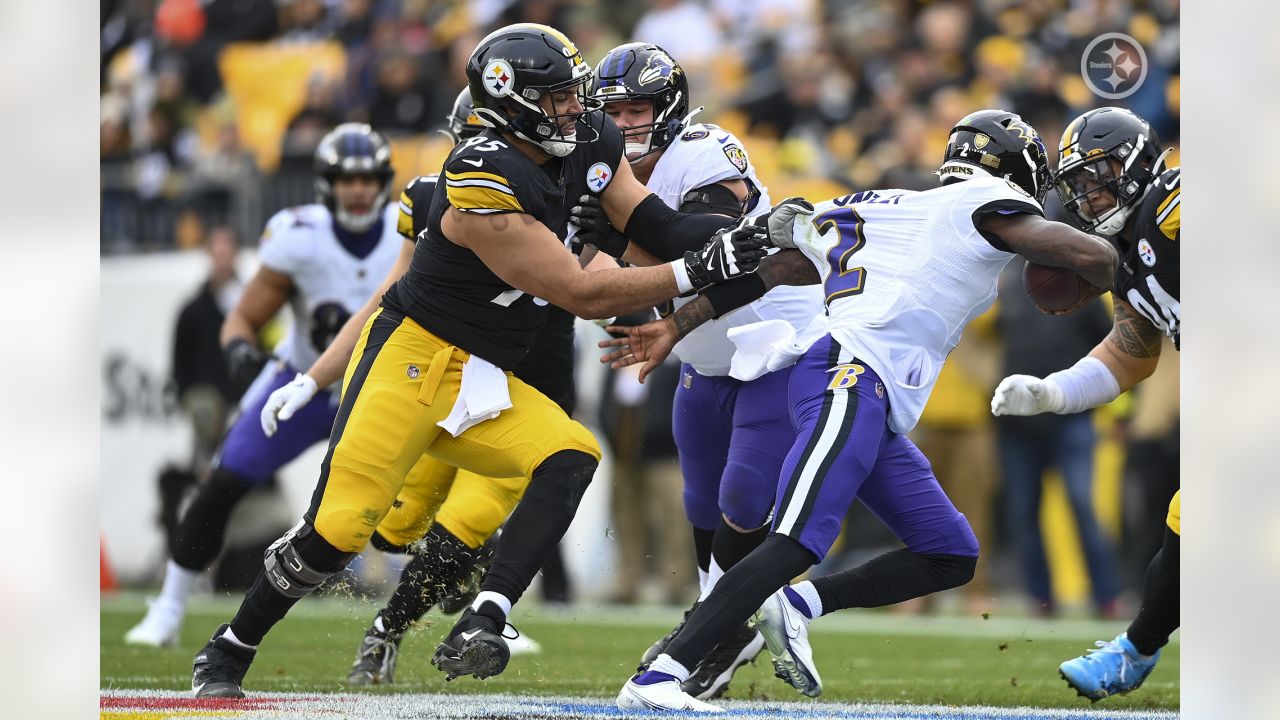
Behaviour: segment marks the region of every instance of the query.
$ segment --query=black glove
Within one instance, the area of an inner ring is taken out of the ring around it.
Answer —
[[[224,350],[229,375],[233,384],[240,393],[246,390],[258,376],[271,357],[252,343],[242,338],[235,338],[228,344]]]
[[[723,282],[755,271],[767,253],[768,243],[768,232],[763,228],[750,223],[744,217],[734,225],[718,231],[701,250],[685,252],[684,267],[694,290],[699,290],[713,284]]]
[[[802,197],[790,197],[779,202],[768,212],[760,215],[753,219],[753,224],[766,230],[768,235],[768,243],[771,247],[786,248],[794,248],[793,231],[793,222],[798,215],[814,213],[814,206]]]
[[[627,237],[612,227],[600,204],[598,196],[588,194],[579,197],[579,204],[571,208],[569,220],[579,228],[575,238],[583,243],[593,245],[603,252],[615,258],[621,258],[625,252],[629,241]]]

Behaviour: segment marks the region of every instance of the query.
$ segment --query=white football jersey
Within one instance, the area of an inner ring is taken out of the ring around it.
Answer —
[[[771,205],[767,188],[760,182],[742,144],[733,134],[714,125],[694,123],[687,126],[663,153],[655,165],[647,187],[671,207],[679,208],[686,193],[697,188],[731,179],[744,179],[760,193],[748,208],[747,216],[754,217],[767,211]],[[800,336],[822,315],[822,294],[819,288],[783,286],[774,289],[757,301],[699,327],[675,346],[674,351],[681,361],[689,364],[702,375],[721,376],[728,374],[735,346],[726,336],[730,328],[770,319],[779,319],[789,322]],[[674,304],[679,307],[694,298],[677,298]],[[820,324],[816,330],[810,329],[808,334],[822,336]]]
[[[324,205],[314,204],[281,210],[269,220],[259,253],[264,266],[289,277],[296,289],[290,300],[293,322],[275,354],[300,371],[306,371],[333,339],[349,317],[367,302],[395,263],[404,240],[397,232],[397,206],[389,202],[384,214],[382,233],[375,248],[364,258],[357,258],[345,249],[333,232],[331,213]]]
[[[1022,212],[1044,214],[1038,202],[1011,182],[993,177],[981,177],[924,191],[888,190],[865,191],[817,205],[813,217],[798,218],[794,230],[796,245],[820,270],[832,337],[877,371],[886,386],[890,402],[889,428],[898,434],[910,431],[918,420],[945,359],[959,341],[964,327],[991,306],[996,297],[998,276],[1014,254],[993,247],[975,227],[975,215],[991,212]]]

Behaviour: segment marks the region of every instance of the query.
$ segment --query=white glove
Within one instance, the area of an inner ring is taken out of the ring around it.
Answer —
[[[271,437],[275,434],[279,421],[288,421],[299,410],[308,404],[318,390],[316,381],[308,375],[300,373],[290,383],[275,390],[268,397],[260,415],[261,426],[266,436]]]
[[[757,225],[763,225],[767,231],[770,245],[777,248],[790,249],[796,248],[793,236],[795,219],[800,216],[811,216],[815,213],[813,205],[801,197],[792,197],[781,201],[777,204],[767,213],[756,218],[753,222]]]
[[[1028,375],[1013,375],[1003,379],[995,390],[991,403],[991,409],[994,416],[1009,415],[1022,416],[1035,415],[1047,412],[1061,412],[1065,405],[1063,390],[1054,382]]]

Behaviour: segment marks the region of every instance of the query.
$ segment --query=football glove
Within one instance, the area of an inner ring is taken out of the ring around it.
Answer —
[[[627,249],[628,239],[611,225],[600,204],[598,196],[587,194],[579,197],[579,204],[571,208],[569,221],[578,227],[575,238],[586,244],[594,245],[602,252],[620,259]]]
[[[1004,415],[1026,416],[1052,412],[1059,412],[1063,409],[1065,401],[1062,389],[1054,382],[1028,375],[1013,375],[1003,379],[995,390],[991,403],[992,414],[997,416]]]
[[[226,347],[224,351],[229,376],[234,386],[241,392],[247,389],[262,371],[271,356],[246,339],[242,338],[234,338]]]
[[[767,255],[768,235],[764,228],[750,223],[744,218],[733,225],[719,230],[701,250],[685,252],[684,268],[693,290],[700,290],[710,285],[726,281],[755,271],[763,257]]]
[[[308,404],[318,390],[316,381],[308,375],[300,373],[290,383],[275,390],[268,397],[261,411],[260,420],[263,431],[267,437],[272,437],[278,428],[278,422],[287,421],[298,411]]]
[[[796,248],[793,237],[795,217],[802,215],[811,215],[814,211],[814,206],[802,197],[792,197],[783,200],[778,203],[768,212],[756,217],[752,222],[756,225],[767,230],[769,246],[786,249]]]

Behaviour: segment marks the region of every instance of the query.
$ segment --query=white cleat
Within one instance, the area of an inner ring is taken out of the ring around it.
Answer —
[[[676,679],[645,685],[635,683],[637,676],[627,680],[616,699],[617,707],[626,710],[720,713],[725,712],[721,707],[703,702],[684,692]]]
[[[126,633],[124,640],[127,645],[158,647],[169,647],[177,644],[179,637],[184,615],[182,608],[158,599],[150,602],[146,616],[136,625]]]
[[[818,697],[822,691],[822,681],[813,660],[812,649],[808,640],[807,627],[810,620],[792,605],[781,589],[768,598],[754,617],[754,625],[764,638],[766,645],[771,653],[776,675],[808,697]]]
[[[503,636],[512,657],[520,655],[532,655],[542,653],[542,648],[539,642],[523,634],[519,634],[514,639]]]

